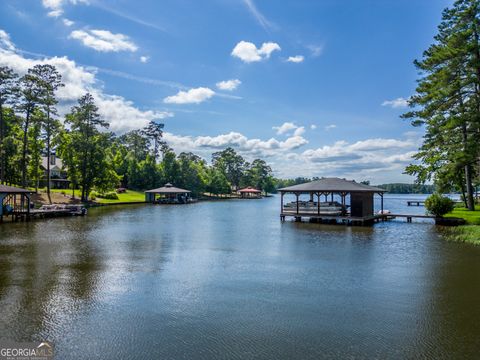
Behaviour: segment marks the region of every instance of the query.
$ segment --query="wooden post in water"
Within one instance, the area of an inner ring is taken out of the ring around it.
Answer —
[[[284,209],[283,203],[283,199],[284,201],[283,196],[284,198],[284,194],[282,191],[281,193],[281,215],[283,212],[283,207]]]
[[[296,197],[296,214],[299,214],[299,194],[297,193],[295,193]]]
[[[317,193],[317,214],[320,215],[320,193]]]

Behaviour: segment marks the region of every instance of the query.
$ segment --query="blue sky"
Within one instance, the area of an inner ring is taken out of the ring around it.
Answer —
[[[140,127],[150,120],[159,119],[165,123],[165,138],[178,151],[193,151],[209,159],[211,153],[227,146],[233,146],[248,159],[262,157],[271,163],[278,176],[338,176],[370,181],[374,183],[413,180],[401,173],[421,140],[422,132],[398,117],[405,109],[405,100],[414,92],[417,73],[412,63],[431,43],[443,9],[451,4],[452,0],[290,0],[196,0],[143,1],[49,0],[5,0],[0,3],[2,18],[0,26],[0,65],[9,65],[20,73],[36,63],[51,62],[59,68],[67,85],[59,95],[61,102],[60,110],[64,113],[84,91],[91,91],[97,100],[102,113],[117,134]]]

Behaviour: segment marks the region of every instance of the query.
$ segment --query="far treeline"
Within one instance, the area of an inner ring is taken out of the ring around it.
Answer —
[[[409,101],[412,110],[402,116],[407,119],[411,119],[413,126],[424,126],[426,130],[423,144],[414,158],[421,162],[407,166],[406,173],[416,176],[419,183],[433,181],[439,192],[449,192],[454,191],[462,193],[468,210],[474,210],[474,197],[475,187],[479,185],[480,161],[480,0],[456,0],[452,6],[444,11],[434,42],[424,53],[422,59],[414,62],[421,75],[415,94]]]
[[[105,194],[119,187],[140,190],[156,188],[168,183],[191,190],[194,195],[206,192],[216,194],[229,194],[233,188],[252,186],[267,192],[274,191],[275,185],[271,167],[261,158],[248,162],[231,148],[214,153],[210,164],[200,157],[190,152],[175,153],[163,139],[163,125],[153,121],[143,128],[118,136],[108,130],[109,124],[102,118],[91,94],[84,94],[61,122],[57,110],[57,90],[63,86],[61,76],[53,65],[35,65],[20,78],[10,67],[0,67],[0,183],[38,189],[42,180],[46,185],[50,199],[50,161],[47,161],[46,177],[40,168],[42,156],[49,158],[53,152],[62,159],[74,196],[76,188],[81,191],[81,201],[88,201],[90,193],[94,190],[100,194]]]

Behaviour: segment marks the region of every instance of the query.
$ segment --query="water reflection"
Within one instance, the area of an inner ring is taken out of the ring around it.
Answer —
[[[159,358],[328,358],[421,358],[465,357],[476,354],[480,312],[476,305],[479,301],[480,249],[442,241],[433,225],[425,223],[382,223],[372,227],[351,227],[289,222],[281,223],[278,217],[278,198],[258,201],[241,201],[202,203],[186,206],[137,206],[92,209],[87,217],[0,225],[0,337],[15,340],[48,339],[55,343],[60,359],[73,359],[75,349],[82,349],[84,357],[91,359],[122,358],[136,359]],[[390,203],[390,207],[400,207],[401,203]]]

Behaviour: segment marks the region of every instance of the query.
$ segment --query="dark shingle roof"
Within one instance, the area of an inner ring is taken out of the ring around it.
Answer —
[[[0,184],[0,193],[32,193],[34,192],[26,189],[9,186]]]
[[[338,178],[322,178],[322,179],[314,181],[308,183],[300,184],[292,186],[279,189],[279,191],[284,192],[303,192],[301,191],[310,192],[379,192],[386,192],[386,190],[376,187],[367,185],[344,179]]]
[[[159,188],[146,191],[148,193],[190,193],[191,191],[175,187],[172,184],[168,183],[163,187],[161,187]]]

